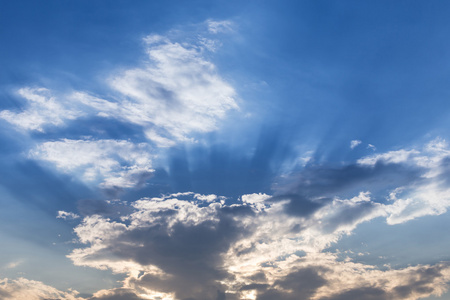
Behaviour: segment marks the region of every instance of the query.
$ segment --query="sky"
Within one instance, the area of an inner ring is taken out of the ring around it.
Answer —
[[[0,299],[11,300],[129,300],[337,300],[450,299],[450,144],[450,39],[449,1],[263,0],[191,1],[54,0],[42,1],[0,1]]]

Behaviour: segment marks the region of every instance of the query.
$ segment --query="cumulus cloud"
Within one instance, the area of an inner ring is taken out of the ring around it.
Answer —
[[[220,203],[215,202],[211,203],[208,197],[199,197],[195,195],[184,195],[193,201],[186,201],[171,197],[165,198],[142,199],[132,204],[136,211],[117,222],[97,215],[86,217],[75,230],[81,242],[89,245],[89,247],[77,249],[69,256],[75,264],[99,268],[108,268],[116,272],[129,274],[125,288],[141,289],[142,295],[152,293],[174,294],[180,299],[191,297],[195,299],[215,299],[218,290],[223,291],[223,286],[218,282],[228,276],[228,272],[216,267],[221,265],[222,255],[229,247],[230,243],[244,233],[230,211],[225,210]],[[243,209],[242,215],[251,211]]]
[[[396,270],[397,269],[380,270],[366,265],[349,262],[338,262],[331,257],[324,257],[323,259],[328,261],[328,271],[323,275],[327,280],[327,285],[319,288],[314,299],[327,300],[356,299],[378,299],[382,300],[405,299],[417,299],[427,297],[432,295],[439,296],[448,289],[448,282],[450,278],[450,267],[448,263],[439,263],[433,266],[427,265],[422,265]]]
[[[431,266],[419,266],[396,270],[381,270],[376,267],[339,259],[337,254],[323,251],[343,235],[351,233],[358,224],[380,217],[388,217],[386,205],[374,202],[368,192],[346,199],[335,198],[307,215],[289,215],[283,207],[290,200],[274,201],[269,195],[261,194],[244,195],[239,202],[231,204],[225,198],[214,195],[201,195],[189,192],[154,198],[143,198],[129,205],[134,209],[129,214],[113,219],[95,215],[88,216],[74,229],[80,241],[86,245],[73,251],[69,256],[76,265],[112,270],[127,275],[120,290],[107,290],[95,295],[96,299],[121,299],[120,295],[128,295],[132,299],[334,299],[340,299],[346,295],[361,295],[361,299],[378,295],[380,299],[415,299],[433,294],[438,295],[448,288],[446,283],[450,278],[450,267],[446,264]]]
[[[77,140],[64,139],[57,141],[45,142],[39,145],[29,153],[30,158],[50,162],[63,172],[69,172],[73,174],[79,174],[82,179],[88,182],[100,182],[102,187],[108,188],[119,187],[133,187],[141,184],[150,177],[153,171],[152,166],[152,151],[148,144],[144,143],[136,144],[128,141],[120,140]]]

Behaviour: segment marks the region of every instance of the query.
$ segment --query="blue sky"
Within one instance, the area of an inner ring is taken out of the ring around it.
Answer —
[[[0,299],[78,299],[229,300],[450,299],[450,240],[448,236],[450,197],[449,95],[450,4],[444,1],[215,1],[48,1],[0,1],[0,240]]]

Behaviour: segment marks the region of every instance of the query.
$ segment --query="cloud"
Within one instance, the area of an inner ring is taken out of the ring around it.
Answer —
[[[329,269],[333,271],[325,274],[328,284],[317,291],[316,299],[325,300],[358,299],[378,299],[382,300],[405,299],[417,299],[432,296],[430,295],[439,296],[447,290],[450,272],[450,268],[448,263],[440,263],[432,266],[426,265],[421,265],[397,270],[391,269],[383,271],[375,269],[370,269],[369,266],[353,263],[346,263],[330,262]]]
[[[450,186],[448,181],[450,154],[450,149],[444,140],[438,138],[417,149],[402,149],[375,154],[358,159],[355,163],[345,163],[337,167],[324,164],[309,164],[299,171],[294,172],[279,179],[274,187],[275,194],[270,201],[286,201],[285,208],[288,213],[299,216],[306,216],[311,215],[337,198],[348,198],[362,192],[370,192],[372,198],[382,206],[384,211],[387,215],[387,224],[398,224],[427,215],[439,215],[445,213],[450,205]],[[358,209],[348,214],[348,218],[357,215],[363,208],[371,210],[374,204],[360,202]]]
[[[142,143],[136,144],[128,141],[120,140],[77,140],[64,139],[57,141],[45,142],[37,146],[34,150],[30,151],[29,157],[35,159],[52,163],[58,169],[64,172],[70,172],[73,174],[78,174],[85,182],[100,182],[102,187],[107,188],[115,188],[113,187],[127,188],[137,186],[141,184],[150,177],[153,171],[152,166],[152,151],[148,144]]]
[[[397,164],[401,163],[408,162],[411,156],[417,155],[419,152],[416,150],[406,150],[403,149],[395,151],[390,151],[386,153],[369,156],[362,158],[358,160],[358,164],[362,165],[373,166],[377,163],[380,162],[388,164],[390,163]]]
[[[208,20],[206,23],[208,27],[209,32],[213,33],[214,34],[224,32],[228,32],[233,31],[233,27],[234,25],[231,21],[227,20],[220,21]]]
[[[352,140],[350,143],[350,148],[353,149],[355,148],[363,142],[359,140]]]
[[[38,300],[49,299],[72,300],[82,300],[83,298],[77,297],[78,291],[70,290],[66,292],[60,291],[39,281],[30,280],[23,278],[19,278],[17,279],[0,279],[0,295],[1,299],[6,300]]]
[[[24,130],[34,130],[43,132],[45,127],[50,126],[64,126],[66,120],[74,120],[86,114],[82,111],[78,110],[75,106],[68,101],[59,98],[55,98],[52,94],[50,90],[43,88],[28,88],[20,88],[17,93],[23,98],[27,100],[27,108],[19,112],[7,110],[0,111],[0,118]]]
[[[13,269],[22,264],[24,262],[21,260],[17,261],[14,261],[7,264],[4,268],[7,269]]]
[[[217,122],[224,118],[228,111],[238,109],[235,89],[218,74],[214,64],[206,59],[205,53],[218,45],[207,38],[201,38],[197,41],[183,42],[172,41],[167,37],[156,35],[149,35],[143,39],[148,58],[137,67],[118,71],[112,71],[105,83],[108,97],[95,96],[87,91],[59,92],[60,96],[53,96],[54,92],[44,88],[20,88],[18,94],[27,100],[28,105],[19,112],[5,110],[0,112],[1,118],[23,130],[34,130],[43,132],[50,126],[59,127],[67,125],[67,120],[74,121],[69,125],[76,126],[76,120],[82,117],[86,119],[96,117],[117,119],[121,122],[140,126],[146,137],[157,145],[163,147],[173,146],[177,142],[191,139],[190,134],[209,132],[217,129]],[[217,32],[230,28],[231,23],[227,21],[208,21],[210,30]]]
[[[448,263],[412,266],[401,269],[381,269],[327,252],[327,248],[353,232],[359,224],[383,217],[389,225],[400,224],[421,216],[443,214],[450,205],[449,195],[450,151],[444,140],[437,139],[420,149],[402,149],[366,156],[356,161],[335,166],[315,163],[310,157],[297,159],[301,167],[282,177],[274,184],[274,194],[256,193],[243,195],[238,199],[228,199],[222,196],[189,192],[140,199],[132,203],[85,199],[78,202],[79,213],[83,218],[74,230],[80,244],[68,256],[75,264],[125,274],[121,288],[97,291],[90,299],[217,299],[298,299],[325,300],[354,298],[359,299],[413,299],[440,294],[447,289],[450,271]],[[106,81],[107,95],[94,95],[88,91],[75,91],[63,94],[40,88],[22,88],[18,93],[28,102],[21,112],[1,111],[0,117],[21,129],[44,132],[49,127],[77,126],[81,120],[86,123],[100,118],[134,126],[150,141],[91,138],[67,138],[61,130],[61,139],[43,141],[29,152],[29,157],[52,166],[61,171],[110,190],[142,186],[154,173],[153,164],[158,148],[171,147],[182,141],[193,141],[196,134],[214,131],[230,111],[239,109],[234,88],[221,77],[206,53],[216,49],[218,43],[203,37],[187,42],[168,36],[150,35],[143,39],[148,58],[135,67],[111,73]],[[209,173],[201,173],[200,178],[215,188],[231,177],[246,188],[255,182],[266,185],[275,176],[271,165],[278,159],[279,137],[273,137],[260,142],[251,160],[231,158],[230,152],[212,153]],[[38,282],[22,279],[0,281],[0,295],[6,299],[39,299],[43,298],[76,299],[76,292],[62,292]],[[207,22],[209,32],[214,34],[233,30],[230,21],[211,21]],[[187,158],[171,164],[172,175],[182,177],[188,172]],[[59,210],[57,217],[66,220],[80,218],[78,214]],[[242,162],[248,163],[249,176],[241,171]],[[349,143],[352,150],[362,141],[354,140]]]
[[[72,220],[80,218],[80,216],[76,214],[71,212],[59,211],[58,210],[58,214],[56,218],[60,218],[66,220]]]
[[[117,289],[106,290],[102,290],[95,293],[89,300],[133,300],[150,299],[148,298],[142,298],[138,296],[134,290],[130,289],[117,288]],[[169,299],[164,297],[164,295],[160,294],[162,295],[154,295],[157,297],[160,297],[155,299],[166,300],[170,300],[174,298]]]
[[[238,221],[233,218],[234,209],[226,210],[218,202],[211,203],[210,197],[192,194],[183,196],[190,198],[192,202],[171,197],[163,198],[142,199],[132,204],[136,211],[129,215],[122,217],[120,222],[104,218],[97,215],[86,217],[75,230],[81,242],[91,245],[87,248],[75,250],[69,257],[78,265],[88,266],[102,269],[109,268],[116,272],[129,274],[125,288],[135,287],[142,290],[142,294],[149,295],[150,290],[153,293],[175,294],[178,300],[190,297],[197,299],[215,299],[218,290],[224,290],[219,281],[228,277],[228,272],[216,267],[221,265],[221,255],[238,236],[245,234],[245,230],[238,227]],[[238,215],[251,212],[244,208]]]
[[[116,273],[125,273],[126,277],[120,290],[104,291],[96,296],[101,299],[100,295],[106,299],[120,299],[121,294],[140,299],[238,299],[340,299],[346,295],[361,295],[361,299],[372,299],[415,299],[419,297],[442,293],[447,287],[446,282],[450,280],[450,267],[444,263],[431,266],[418,266],[395,270],[381,270],[373,266],[340,259],[336,253],[329,253],[324,250],[343,236],[352,232],[358,224],[380,217],[388,217],[386,205],[374,202],[367,191],[349,199],[335,198],[306,215],[288,214],[284,208],[288,200],[273,201],[269,195],[261,194],[242,195],[241,201],[234,203],[215,195],[201,195],[189,192],[153,198],[144,198],[130,204],[134,211],[120,217],[108,218],[97,215],[89,215],[74,229],[80,241],[86,245],[73,251],[69,256],[76,265],[112,270]]]
[[[149,61],[145,67],[127,70],[113,77],[109,82],[111,88],[117,91],[126,98],[120,101],[119,110],[103,111],[107,114],[144,127],[148,137],[156,141],[163,139],[162,145],[168,144],[165,139],[184,139],[192,132],[207,132],[216,129],[217,120],[222,119],[228,110],[238,108],[234,98],[236,97],[234,89],[219,76],[214,65],[203,58],[201,49],[193,45],[183,45],[160,36],[153,35],[146,38]]]
[[[394,224],[403,223],[410,220],[427,215],[437,215],[445,213],[450,205],[450,187],[446,179],[447,163],[450,157],[450,151],[445,140],[438,138],[426,144],[421,150],[411,149],[402,149],[398,150],[366,157],[358,160],[358,164],[372,168],[376,168],[376,165],[384,164],[399,165],[420,170],[416,180],[400,185],[389,193],[389,200],[394,202],[386,208],[390,215],[387,220],[389,224]]]
[[[111,190],[141,186],[153,175],[152,160],[159,148],[172,147],[180,142],[195,141],[194,134],[214,131],[230,110],[238,110],[235,89],[221,77],[214,64],[206,58],[214,42],[205,37],[197,38],[201,33],[195,31],[196,39],[182,39],[169,32],[167,36],[149,35],[143,39],[147,58],[136,67],[110,72],[105,81],[105,96],[92,94],[88,91],[53,91],[43,88],[20,88],[18,94],[27,101],[20,112],[6,110],[0,111],[0,117],[23,131],[39,131],[41,139],[47,139],[30,151],[28,158],[52,163],[60,170],[80,178],[86,182],[99,184],[103,188]],[[122,128],[128,125],[134,134],[128,134],[129,140],[116,140],[108,139],[112,133],[98,129],[99,119],[110,120],[120,123]],[[231,23],[226,21],[220,22],[210,21],[210,27],[217,31],[230,27]],[[142,143],[142,137],[146,138],[149,144]],[[97,136],[98,138],[85,138],[86,136]],[[99,138],[101,133],[107,138]]]

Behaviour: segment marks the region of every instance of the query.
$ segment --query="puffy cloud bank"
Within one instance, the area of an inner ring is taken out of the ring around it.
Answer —
[[[354,262],[349,258],[342,260],[338,254],[324,251],[329,245],[338,241],[341,236],[350,233],[358,224],[380,217],[390,217],[393,204],[375,203],[366,192],[350,199],[334,199],[306,215],[291,214],[285,210],[290,200],[274,201],[273,197],[263,194],[243,195],[237,203],[230,204],[228,199],[211,195],[206,196],[192,193],[179,193],[158,198],[143,198],[131,204],[133,212],[118,219],[105,218],[99,215],[88,216],[74,229],[79,241],[87,246],[74,250],[69,256],[76,265],[112,270],[113,272],[127,274],[121,289],[99,291],[93,299],[134,299],[360,299],[416,299],[445,291],[450,277],[450,264],[422,265],[400,269],[380,269],[374,266]]]

